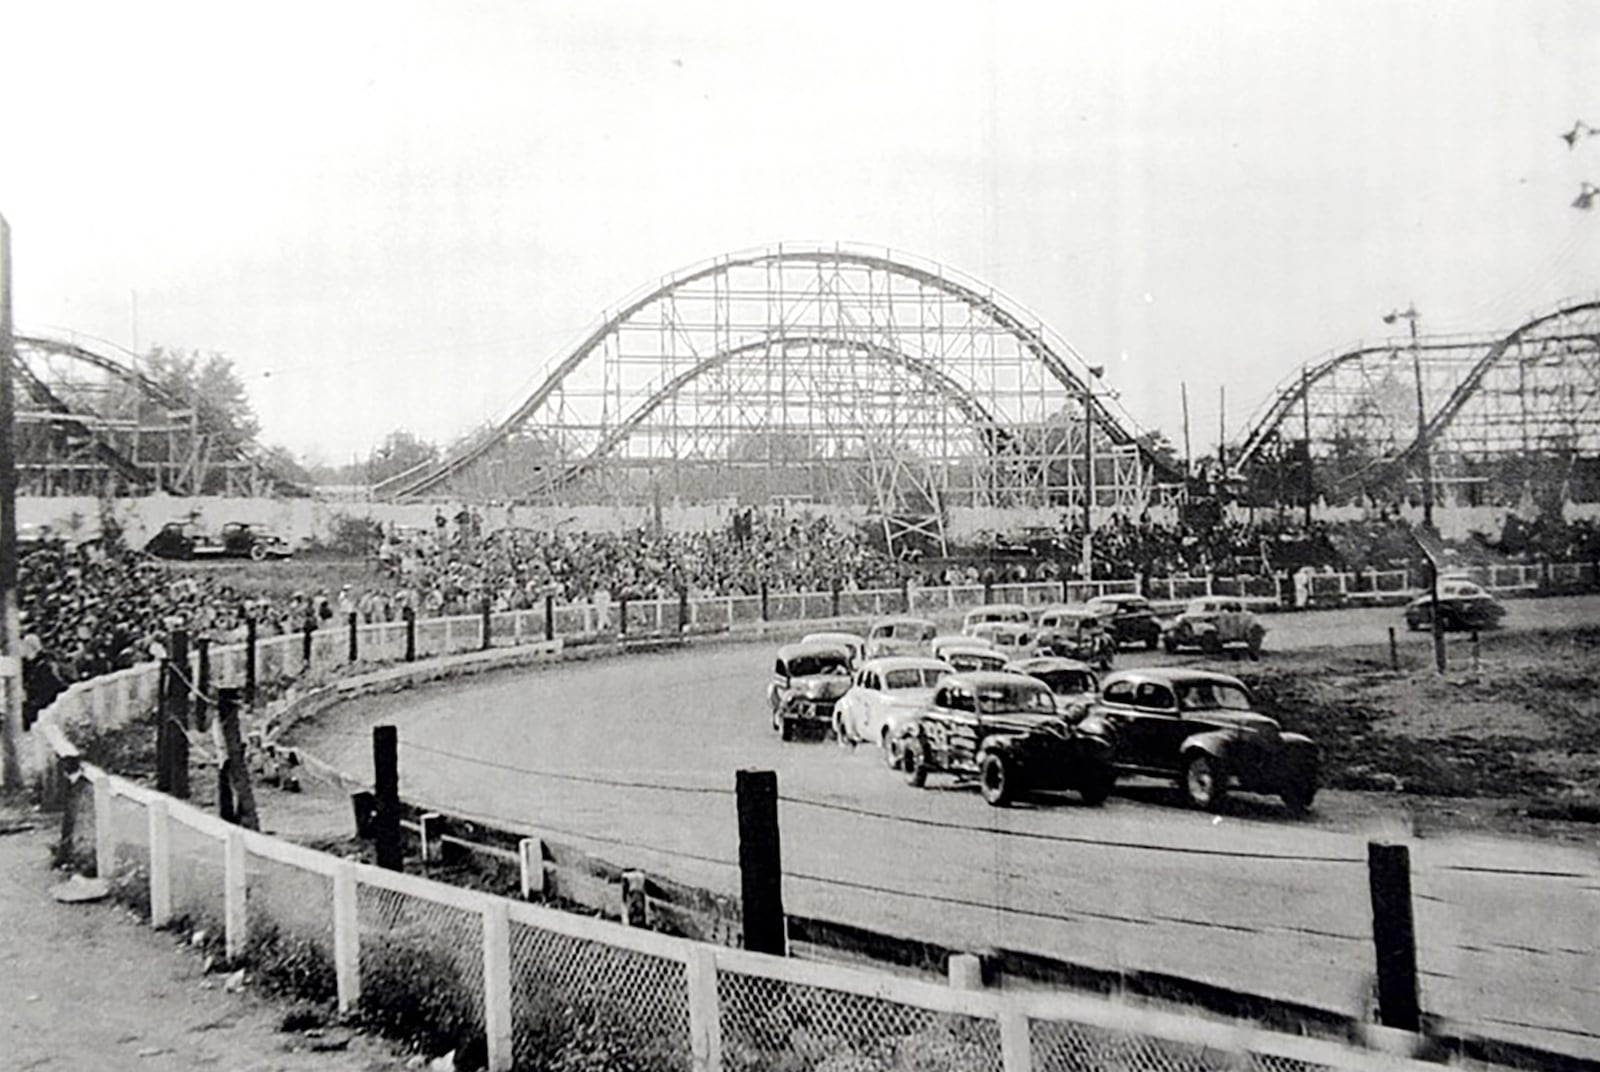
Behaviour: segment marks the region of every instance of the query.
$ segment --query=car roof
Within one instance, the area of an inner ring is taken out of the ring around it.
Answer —
[[[1055,656],[1041,656],[1013,661],[1006,665],[1005,670],[1016,673],[1028,674],[1061,670],[1075,670],[1093,673],[1092,669],[1086,662]]]
[[[857,634],[840,631],[826,631],[808,634],[798,643],[847,643],[859,646],[865,643],[865,638]]]
[[[965,685],[976,688],[982,688],[988,686],[997,686],[1014,685],[1020,681],[1030,682],[1039,685],[1044,684],[1029,675],[1003,670],[980,670],[954,673],[945,683]]]
[[[994,646],[984,638],[965,635],[957,635],[943,634],[932,639],[931,645],[945,651],[969,650],[976,652],[994,652]]]
[[[1218,672],[1180,667],[1152,667],[1114,671],[1101,679],[1102,690],[1120,681],[1146,681],[1164,684],[1170,687],[1188,683],[1207,682],[1227,684],[1248,689],[1238,678]]]
[[[782,645],[777,652],[778,657],[787,660],[801,657],[828,654],[835,654],[845,659],[849,658],[850,652],[846,647],[834,642],[822,642],[814,641],[809,643],[803,642]]]
[[[863,664],[862,669],[880,672],[897,669],[942,669],[951,673],[954,669],[942,660],[926,656],[904,655],[875,657]]]
[[[1092,597],[1088,602],[1147,602],[1147,597],[1134,593],[1107,593]]]
[[[875,629],[887,625],[912,624],[927,626],[937,628],[936,624],[928,619],[910,615],[890,615],[872,621],[872,628]]]
[[[1084,618],[1098,617],[1092,608],[1081,605],[1065,606],[1048,608],[1046,612],[1039,617],[1043,618],[1046,613],[1057,617]]]
[[[1012,602],[1004,602],[979,605],[968,610],[967,615],[983,612],[1002,613],[1029,613],[1029,608],[1024,604]]]

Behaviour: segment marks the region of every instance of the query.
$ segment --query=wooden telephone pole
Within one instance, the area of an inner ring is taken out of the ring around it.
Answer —
[[[0,785],[13,789],[22,785],[21,738],[23,731],[23,696],[19,636],[17,523],[16,518],[16,477],[14,447],[15,405],[13,367],[15,345],[12,312],[12,283],[9,224],[0,216],[0,682],[3,686],[3,726],[0,730]]]

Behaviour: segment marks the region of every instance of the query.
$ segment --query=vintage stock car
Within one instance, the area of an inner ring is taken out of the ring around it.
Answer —
[[[1266,630],[1254,613],[1245,608],[1239,599],[1218,597],[1201,597],[1191,601],[1182,613],[1168,625],[1163,633],[1162,642],[1167,652],[1174,653],[1187,648],[1198,648],[1210,655],[1218,655],[1229,649],[1247,651],[1252,658],[1259,658]]]
[[[1310,809],[1318,788],[1319,750],[1315,742],[1301,734],[1282,731],[1277,720],[1256,712],[1250,691],[1237,677],[1185,667],[1117,671],[1102,680],[1099,702],[1091,706],[1081,725],[1105,725],[1114,740],[1118,772],[1176,780],[1191,806],[1212,811],[1220,807],[1231,789],[1279,796],[1290,810],[1299,813]]]
[[[846,646],[826,642],[788,644],[778,649],[772,677],[767,692],[772,727],[786,742],[802,727],[826,733],[834,727],[834,706],[851,686],[851,654]]]
[[[975,672],[945,677],[937,686],[927,706],[898,729],[892,752],[911,786],[924,787],[932,774],[950,774],[961,780],[977,780],[984,799],[993,806],[1006,806],[1031,792],[1073,790],[1088,804],[1103,804],[1115,781],[1110,740],[1093,725],[1073,724],[1061,715],[1050,686],[1033,677],[1005,672]]]
[[[954,672],[951,665],[941,660],[922,656],[886,656],[867,661],[855,674],[852,685],[835,706],[835,735],[840,744],[848,747],[863,742],[881,745],[888,763],[889,743],[900,723],[922,709],[931,696],[938,680]]]
[[[1098,596],[1088,600],[1086,607],[1098,615],[1117,645],[1141,645],[1152,652],[1157,649],[1162,637],[1162,626],[1148,600],[1138,594],[1123,593]]]

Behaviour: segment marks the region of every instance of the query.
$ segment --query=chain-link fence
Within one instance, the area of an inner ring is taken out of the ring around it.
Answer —
[[[800,1072],[1215,1072],[1317,1072],[1336,1069],[1418,1072],[1427,1067],[1333,1043],[1273,1034],[1074,995],[960,989],[857,969],[721,948],[377,869],[239,829],[190,807],[85,766],[94,806],[74,808],[74,824],[91,829],[97,859],[109,860],[123,877],[122,895],[158,924],[222,925],[229,954],[271,983],[311,998],[334,998],[369,1024],[438,1048],[482,1045],[490,1069],[623,1066],[654,1072],[748,1072],[778,1068]]]

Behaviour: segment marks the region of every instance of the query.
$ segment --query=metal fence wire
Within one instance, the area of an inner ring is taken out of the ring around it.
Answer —
[[[689,1070],[692,1064],[686,972],[683,962],[561,934],[512,920],[510,927],[512,978],[511,1012],[513,1051],[517,1068],[565,1067],[564,1058],[577,1052],[605,1067],[620,1065],[653,1071]]]
[[[1106,1069],[1124,1072],[1237,1072],[1241,1066],[1240,1055],[1193,1044],[1185,1044],[1141,1034],[1123,1032],[1080,1023],[1032,1019],[1029,1030],[1034,1069],[1038,1072],[1101,1072]],[[1268,1058],[1273,1064],[1257,1067],[1267,1072],[1309,1072],[1317,1066],[1276,1058]]]
[[[277,973],[282,983],[320,997],[332,995],[335,989],[334,958],[334,923],[332,911],[332,882],[328,875],[250,853],[246,859],[246,898],[250,952],[248,958],[270,974]]]
[[[483,944],[481,916],[474,912],[362,882],[356,887],[359,925],[359,963],[363,1008],[403,1029],[415,1029],[414,1019],[430,1023],[444,1035],[463,1035],[481,1031],[484,1023]]]
[[[1004,1066],[998,1022],[991,1019],[941,1012],[882,998],[719,969],[717,984],[720,1011],[724,1069],[728,1072],[761,1072],[778,1067],[796,1072],[1002,1072]]]

